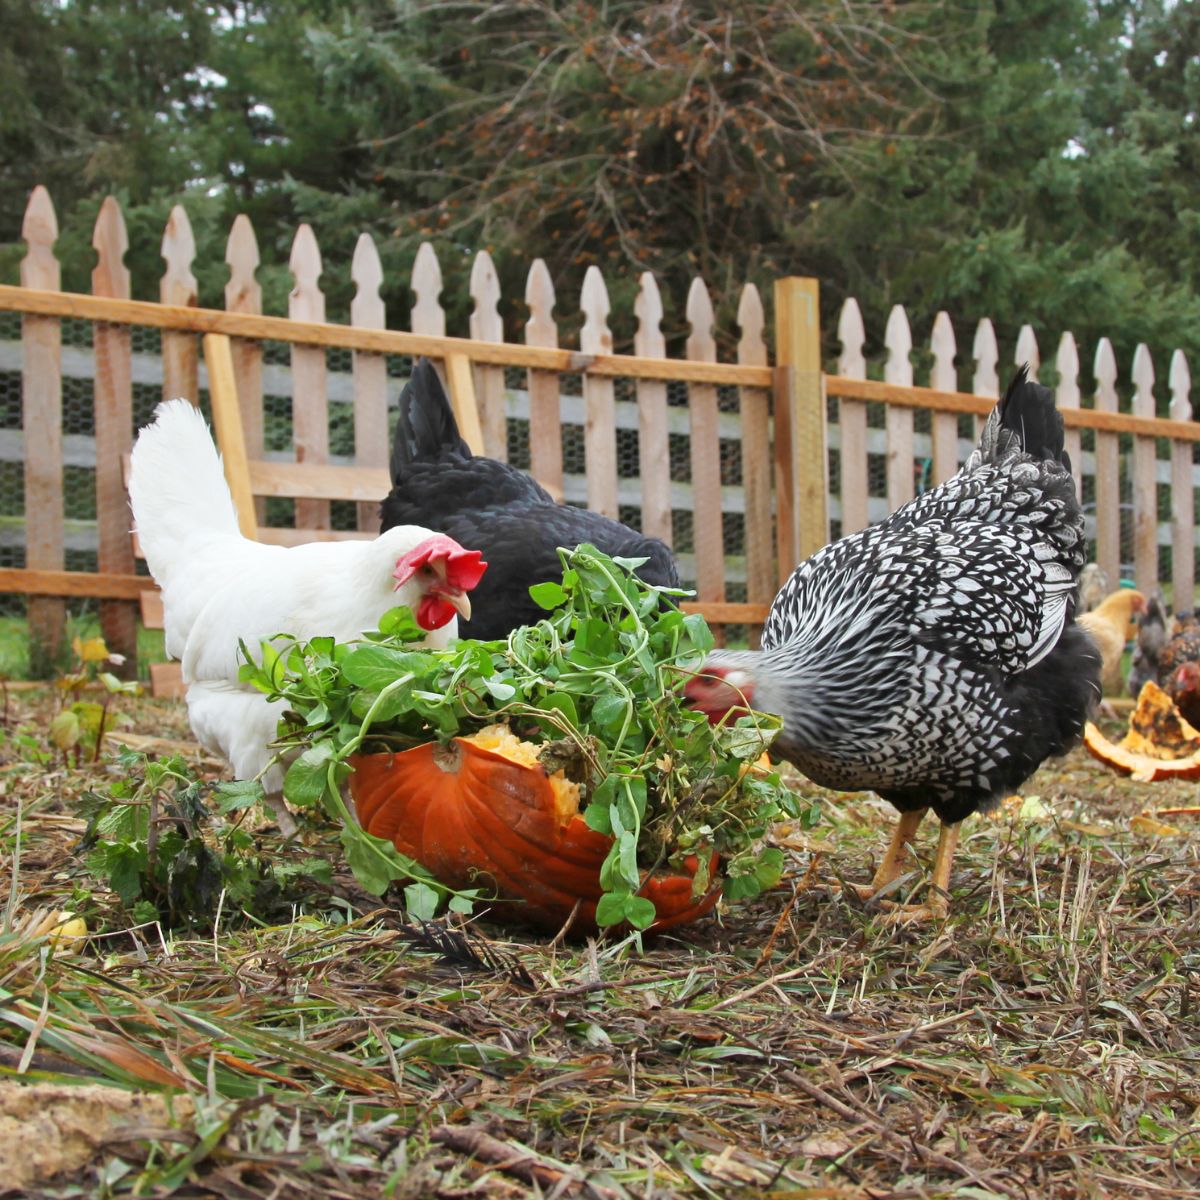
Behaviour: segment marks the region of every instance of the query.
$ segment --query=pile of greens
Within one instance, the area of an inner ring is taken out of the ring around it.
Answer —
[[[601,872],[603,892],[597,922],[645,928],[655,918],[652,902],[638,895],[640,870],[711,848],[722,854],[724,895],[732,899],[751,897],[778,881],[783,855],[761,843],[771,822],[801,815],[797,799],[774,774],[748,771],[778,732],[778,721],[758,714],[718,727],[683,703],[681,688],[714,641],[702,617],[680,612],[668,598],[686,593],[647,585],[631,572],[638,562],[613,559],[588,545],[562,552],[564,579],[530,589],[547,618],[498,642],[459,641],[443,651],[413,648],[424,635],[407,608],[393,608],[363,640],[339,645],[329,638],[267,642],[242,668],[241,678],[290,707],[281,727],[280,752],[291,757],[283,793],[298,808],[320,806],[343,823],[341,839],[360,884],[378,894],[393,880],[410,877],[419,882],[405,890],[410,906],[425,907],[436,887],[426,871],[353,822],[340,795],[350,755],[450,739],[504,721],[521,740],[544,745],[542,763],[552,771],[570,762],[567,775],[581,784],[581,812],[588,826],[615,839]],[[709,885],[702,870],[696,881],[697,894]],[[467,907],[471,898],[458,895],[451,907]]]

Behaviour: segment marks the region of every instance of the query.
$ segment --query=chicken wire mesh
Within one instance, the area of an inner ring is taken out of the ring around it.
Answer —
[[[67,570],[93,571],[97,568],[94,325],[87,321],[64,319],[61,323],[64,528],[64,565]],[[0,316],[0,566],[25,566],[21,315],[3,312]],[[738,417],[740,402],[736,387],[718,388],[725,596],[731,602],[747,600],[745,486]],[[667,387],[672,540],[685,586],[694,587],[696,576],[687,383],[672,380]],[[281,342],[261,343],[264,456],[281,460],[293,459],[293,345]],[[633,380],[615,380],[619,519],[638,530],[642,526],[637,388]],[[354,353],[347,348],[325,350],[330,462],[354,462]],[[583,376],[564,373],[559,379],[565,502],[584,506],[587,496]],[[157,328],[130,328],[130,370],[133,430],[148,421],[163,393],[162,334]],[[504,391],[508,460],[524,470],[530,467],[530,403],[525,369],[507,368]],[[885,405],[867,404],[867,486],[869,519],[878,520],[888,513]],[[1132,436],[1120,435],[1120,536],[1122,575],[1132,576],[1134,523],[1130,466]],[[830,534],[840,536],[842,479],[838,400],[830,397],[827,430]],[[1175,502],[1169,483],[1169,445],[1159,441],[1159,579],[1169,580],[1171,572],[1170,522]],[[917,409],[914,413],[913,491],[918,493],[931,485],[931,414]],[[1083,502],[1089,518],[1089,552],[1095,556],[1094,434],[1083,431]],[[397,399],[413,365],[408,356],[386,355],[389,437],[398,419]],[[284,528],[295,523],[295,501],[270,497],[265,504],[265,524]],[[332,502],[330,524],[335,531],[356,529],[359,514],[354,502]],[[965,415],[957,420],[960,462],[975,442],[975,418]],[[0,611],[10,615],[24,612],[25,597],[5,594]],[[201,363],[199,400],[207,415],[208,400]],[[94,607],[94,601],[71,600],[73,613]],[[726,629],[733,645],[745,638],[745,629]]]

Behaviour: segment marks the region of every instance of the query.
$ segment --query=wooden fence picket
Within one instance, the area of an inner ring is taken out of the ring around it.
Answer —
[[[326,325],[320,251],[308,225],[297,230],[289,258],[294,282],[286,317],[263,317],[255,231],[244,214],[233,222],[226,246],[225,312],[197,308],[193,234],[184,208],[174,206],[160,239],[164,266],[156,303],[131,301],[125,224],[115,199],[106,200],[95,223],[92,295],[61,295],[54,208],[43,187],[31,193],[22,229],[21,287],[0,286],[0,311],[21,315],[20,340],[0,340],[0,370],[21,380],[21,429],[0,430],[0,457],[25,484],[6,506],[6,546],[26,554],[22,568],[0,568],[0,584],[28,597],[29,629],[40,662],[61,643],[68,597],[99,599],[103,636],[136,669],[135,600],[145,587],[135,571],[121,465],[133,443],[133,387],[198,399],[198,335],[230,347],[218,364],[226,431],[239,410],[260,535],[279,543],[373,533],[388,455],[388,356],[428,355],[446,379],[462,434],[476,451],[506,458],[508,413],[529,419],[531,472],[559,498],[583,481],[564,475],[563,421],[583,423],[587,504],[610,517],[639,504],[644,532],[673,543],[673,503],[692,513],[699,606],[717,626],[757,620],[796,560],[824,543],[829,532],[826,376],[821,373],[816,280],[780,279],[775,288],[775,371],[769,370],[760,293],[750,284],[739,295],[737,364],[717,362],[712,296],[699,278],[689,290],[687,359],[667,360],[660,287],[649,272],[639,278],[633,358],[614,355],[606,283],[596,267],[588,271],[581,297],[580,352],[559,347],[553,284],[544,260],[533,261],[526,284],[523,344],[504,345],[496,266],[481,252],[472,270],[470,340],[447,337],[441,271],[432,244],[421,245],[412,268],[412,333],[386,330],[380,257],[369,236],[358,239],[351,268],[354,293],[348,326]],[[1131,365],[1132,400],[1128,412],[1119,397],[1116,358],[1108,338],[1095,346],[1095,395],[1082,398],[1079,349],[1071,332],[1061,333],[1054,356],[1056,404],[1068,419],[1064,437],[1077,487],[1086,483],[1096,559],[1116,584],[1124,550],[1142,590],[1158,587],[1168,552],[1172,608],[1187,610],[1195,604],[1197,427],[1193,422],[1188,361],[1179,350],[1169,360],[1170,419],[1155,417],[1155,369],[1149,348],[1139,344]],[[929,390],[913,389],[912,332],[902,305],[887,314],[885,383],[868,379],[863,319],[856,301],[847,298],[840,313],[836,433],[840,472],[840,533],[862,529],[882,506],[869,470],[884,450],[888,510],[914,495],[918,443],[931,460],[919,486],[941,482],[957,469],[964,413],[983,424],[960,387],[993,401],[1009,381],[990,319],[975,327],[970,369],[949,313],[939,311],[929,332]],[[296,459],[317,469],[271,462],[264,444],[264,395],[291,398]],[[329,404],[353,407],[356,468],[330,466]],[[64,431],[64,380],[93,387],[95,435]],[[98,520],[66,519],[67,481],[94,469]],[[266,495],[294,498],[297,530],[261,530]],[[1011,357],[1039,374],[1041,352],[1032,325],[1021,325]],[[358,532],[330,530],[330,504],[355,502]],[[616,448],[632,443],[636,427],[639,479],[624,478]],[[65,570],[68,554],[97,548],[98,572]],[[132,344],[133,328],[161,330],[162,355]],[[689,435],[691,463],[672,480],[671,446]],[[91,322],[92,348],[77,346],[65,322]],[[267,341],[291,347],[291,365],[263,361]],[[741,478],[728,478],[721,460],[740,441]],[[614,380],[631,379],[636,401],[616,404]],[[917,440],[913,414],[929,411],[930,438]],[[562,394],[563,375],[581,376],[583,397]],[[504,388],[507,369],[527,373],[525,391]],[[1130,479],[1131,522],[1121,516],[1122,478]],[[688,388],[688,408],[669,403],[675,384]],[[747,604],[724,603],[744,579]],[[1158,461],[1159,438],[1170,443],[1170,467]],[[1172,510],[1158,515],[1168,479]],[[736,412],[718,403],[737,388]],[[869,428],[882,403],[886,429]]]
[[[957,374],[954,362],[957,348],[953,327],[948,313],[940,311],[935,318],[931,334],[930,346],[933,359],[930,381],[931,388],[946,391],[957,391]],[[958,422],[956,414],[936,411],[932,416],[932,463],[930,483],[936,486],[958,471]]]
[[[586,412],[584,429],[588,507],[614,519],[618,518],[618,501],[614,381],[610,378],[584,373],[583,390]],[[585,320],[580,332],[580,350],[584,355],[611,354],[613,350],[612,334],[607,323],[610,307],[607,289],[599,269],[593,265],[587,270],[582,288],[580,306]]]
[[[1131,472],[1132,478],[1134,574],[1136,586],[1148,595],[1156,588],[1158,579],[1158,559],[1157,447],[1155,438],[1135,435],[1133,441]],[[1149,348],[1140,342],[1135,349],[1130,376],[1135,389],[1130,410],[1137,416],[1155,417],[1155,401],[1153,393],[1155,374]]]
[[[1096,560],[1114,588],[1120,577],[1120,465],[1119,434],[1097,430],[1095,436],[1095,490]],[[1094,406],[1098,411],[1116,413],[1119,409],[1116,387],[1117,369],[1114,351],[1108,337],[1102,337],[1097,347],[1094,363],[1094,373],[1097,385]]]
[[[166,268],[160,282],[160,299],[163,304],[195,307],[198,302],[197,282],[191,268],[196,255],[196,247],[192,229],[185,208],[177,204],[171,209],[161,242],[161,252]],[[186,398],[195,405],[199,403],[198,376],[198,351],[196,335],[189,332],[164,330],[162,336],[163,399]]]
[[[673,545],[673,532],[668,414],[668,390],[666,381],[639,378],[636,382],[639,426],[639,472],[641,479],[642,516],[641,529],[648,536],[659,538],[669,546]],[[634,341],[634,354],[641,357],[666,358],[665,338],[662,332],[663,305],[657,281],[651,272],[643,272],[639,277],[639,288],[635,303],[635,313],[638,323]]]
[[[1055,390],[1056,405],[1060,411],[1080,409],[1079,366],[1078,350],[1073,334],[1068,331],[1062,334],[1056,354],[1055,362],[1058,380]],[[1082,500],[1082,475],[1083,455],[1080,429],[1067,426],[1064,431],[1064,445],[1070,460],[1077,496]]]
[[[1172,609],[1177,612],[1193,610],[1195,603],[1195,525],[1194,444],[1173,439],[1171,445],[1172,537]],[[1173,420],[1189,422],[1194,418],[1190,398],[1190,372],[1186,356],[1177,348],[1172,355],[1169,373],[1170,404],[1169,415]]]
[[[1035,333],[1031,325],[1025,324],[1020,327],[1016,343],[1014,357],[1014,365],[1018,368],[1023,365],[1028,365],[1028,378],[1036,382],[1041,363],[1039,349]]]
[[[845,536],[865,528],[869,522],[870,477],[867,444],[867,407],[866,402],[844,398],[839,399],[841,534]],[[838,375],[852,379],[866,379],[867,371],[864,353],[865,331],[859,305],[852,296],[844,301],[839,317],[838,338],[842,347],[837,366]]]
[[[976,365],[972,380],[972,391],[975,395],[996,398],[1000,396],[998,370],[999,355],[997,341],[993,325],[989,318],[984,317],[978,323],[974,337],[972,354]],[[978,440],[987,417],[977,416],[974,421],[974,442]]]
[[[95,367],[94,397],[96,462],[95,479],[97,518],[98,569],[101,573],[134,574],[135,566],[130,529],[132,524],[122,473],[122,463],[133,447],[131,332],[129,326],[95,322],[93,336]],[[103,202],[95,225],[92,244],[99,258],[92,274],[92,290],[95,295],[126,300],[130,295],[130,274],[124,263],[128,240],[124,219],[116,199],[110,195]],[[110,651],[125,656],[122,672],[131,677],[137,674],[137,607],[129,601],[109,600],[99,602],[100,628]]]
[[[388,415],[387,361],[385,356],[356,348],[352,353],[355,460],[357,466],[388,467],[390,446]],[[358,237],[352,261],[351,277],[356,289],[351,304],[351,324],[358,327],[386,329],[385,306],[380,294],[383,277],[382,265],[373,239],[365,232]],[[357,509],[357,527],[361,531],[378,532],[380,525],[379,502],[358,502]]]
[[[62,570],[64,566],[64,490],[62,412],[61,324],[57,317],[24,315],[21,323],[25,564],[28,569]],[[52,249],[59,233],[55,211],[47,189],[40,185],[33,190],[25,211],[21,234],[28,250],[20,265],[20,286],[56,291],[61,287],[60,267]],[[64,639],[66,603],[58,597],[31,597],[27,608],[32,659],[38,668],[49,668]]]
[[[721,462],[718,397],[716,385],[695,383],[689,385],[690,459],[692,485],[696,583],[699,601],[721,602],[725,600]],[[714,312],[708,290],[703,280],[698,277],[691,283],[685,312],[692,330],[685,345],[688,361],[715,362]]]
[[[226,245],[225,260],[231,274],[224,290],[225,308],[231,312],[262,314],[262,290],[255,277],[260,260],[257,242],[251,221],[246,214],[239,214],[234,220]],[[256,340],[236,337],[231,339],[231,353],[247,454],[252,459],[261,459],[264,447],[264,426],[262,376],[262,343]],[[257,524],[264,525],[266,500],[257,496],[254,501]]]
[[[293,441],[298,463],[326,464],[329,456],[329,426],[326,354],[324,348],[294,344],[291,349]],[[323,263],[312,226],[305,223],[298,227],[288,263],[295,284],[289,295],[289,318],[300,321],[321,322],[325,321],[325,298],[318,285]],[[331,528],[330,502],[326,500],[296,499],[295,504],[295,524],[298,529],[327,530]]]
[[[529,441],[531,474],[559,500],[564,496],[561,406],[558,373],[530,368],[526,377],[530,401]],[[530,314],[524,331],[527,346],[558,347],[558,330],[553,314],[556,298],[553,284],[546,262],[539,257],[532,264],[527,278],[525,298]]]
[[[910,408],[888,405],[885,416],[887,443],[886,456],[887,498],[889,511],[894,511],[914,496],[914,413]],[[887,358],[884,369],[885,382],[909,388],[913,385],[913,367],[911,361],[912,340],[910,327],[904,307],[897,304],[891,309],[885,332]]]
[[[446,336],[446,315],[438,300],[443,289],[443,280],[439,262],[432,245],[426,242],[421,244],[415,257],[411,279],[411,287],[416,297],[410,316],[411,332],[439,337]]]
[[[739,391],[741,426],[742,479],[744,502],[744,537],[746,564],[747,598],[748,603],[770,604],[776,592],[775,541],[772,524],[771,476],[773,463],[770,440],[770,393],[763,389],[743,387]],[[742,365],[767,366],[768,354],[764,336],[765,316],[759,290],[751,282],[743,288],[738,308],[737,319],[741,334],[737,348],[737,361]],[[751,646],[758,648],[757,632],[751,631]]]
[[[507,423],[505,411],[504,368],[485,364],[474,364],[474,375],[476,399],[486,455],[507,462]],[[500,288],[498,275],[490,255],[485,251],[479,251],[475,258],[470,277],[469,290],[474,303],[469,325],[471,339],[496,343],[503,342],[503,323],[499,313]]]

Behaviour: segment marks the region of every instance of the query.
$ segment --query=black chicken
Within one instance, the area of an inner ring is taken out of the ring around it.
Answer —
[[[687,689],[693,704],[715,720],[746,705],[781,715],[784,724],[776,749],[818,783],[842,790],[874,789],[901,812],[895,835],[867,893],[873,895],[900,877],[908,844],[928,807],[942,822],[929,904],[899,910],[897,918],[946,914],[951,860],[963,818],[991,807],[1025,781],[1047,757],[1065,752],[1081,734],[1089,707],[1100,695],[1100,655],[1084,630],[1073,623],[1077,583],[1084,562],[1083,519],[1064,448],[1062,420],[1047,389],[1029,381],[1022,368],[985,424],[980,443],[958,475],[898,509],[881,523],[827,546],[799,566],[772,604],[759,651],[714,653]]]
[[[447,534],[463,545],[481,551],[490,568],[472,594],[472,617],[459,622],[459,636],[487,640],[506,636],[512,629],[538,621],[545,613],[529,596],[530,586],[563,577],[558,547],[573,549],[585,541],[614,557],[646,560],[636,573],[649,584],[678,587],[678,575],[670,550],[659,540],[647,538],[622,524],[588,510],[559,504],[528,474],[498,461],[473,455],[461,437],[440,380],[429,361],[421,359],[399,397],[400,416],[391,459],[392,491],[381,504],[381,531],[400,525],[418,525]]]

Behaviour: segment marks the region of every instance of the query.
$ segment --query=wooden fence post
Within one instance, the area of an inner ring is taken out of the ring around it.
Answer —
[[[255,277],[260,258],[253,226],[247,214],[239,214],[234,221],[227,241],[225,260],[231,273],[224,292],[226,311],[261,315],[262,291]],[[262,386],[262,344],[258,341],[235,337],[231,346],[235,378],[246,448],[249,458],[262,459],[264,447],[264,420]],[[266,521],[266,499],[258,496],[255,500],[256,522],[262,526]]]
[[[868,468],[867,433],[867,406],[865,402],[839,397],[838,419],[840,440],[840,477],[841,531],[842,537],[859,531],[869,525],[870,474]],[[859,305],[853,297],[846,297],[840,312],[837,332],[841,350],[837,364],[837,373],[847,378],[864,380],[868,377],[864,352],[865,332]]]
[[[932,416],[932,467],[929,481],[931,485],[937,485],[954,475],[958,469],[958,423],[956,414],[936,411]],[[929,384],[934,389],[957,392],[957,374],[954,364],[956,340],[949,314],[943,310],[936,314],[931,334],[931,349],[934,361]]]
[[[61,328],[59,318],[27,315],[22,317],[22,425],[24,444],[24,513],[26,544],[25,567],[32,569],[62,570],[64,566],[64,496],[62,420]],[[52,250],[59,233],[54,208],[47,190],[39,185],[31,194],[24,217],[21,234],[29,250],[20,265],[20,282],[23,287],[60,291],[60,268]],[[60,598],[31,596],[27,604],[31,670],[34,678],[49,673],[63,641],[65,622],[65,602]]]
[[[293,437],[297,463],[327,463],[329,441],[326,352],[324,347],[295,344],[291,347]],[[289,265],[295,285],[289,296],[289,316],[297,321],[325,322],[325,298],[317,283],[322,271],[322,259],[311,225],[302,224],[295,235]],[[297,528],[323,530],[331,529],[330,503],[326,500],[297,500],[295,504],[295,523]]]
[[[673,547],[673,532],[668,411],[668,386],[665,380],[640,379],[636,381],[639,428],[639,473],[641,477],[642,531],[648,536],[656,537]],[[638,323],[634,341],[634,354],[643,357],[666,358],[666,346],[661,327],[663,308],[660,290],[653,274],[647,271],[639,275],[639,288],[634,307]]]
[[[742,387],[739,395],[742,430],[742,472],[747,593],[748,603],[769,604],[776,593],[772,534],[769,409],[769,394],[763,389]],[[748,283],[743,289],[738,308],[737,319],[741,334],[736,350],[740,365],[766,367],[768,360],[764,338],[765,316],[760,295],[754,284]],[[755,627],[750,632],[751,648],[757,648],[759,633]]]
[[[1193,610],[1195,601],[1195,521],[1194,444],[1173,439],[1171,443],[1171,484],[1173,500],[1172,609],[1177,612]],[[1171,395],[1169,415],[1174,420],[1191,421],[1193,416],[1190,400],[1190,372],[1186,356],[1177,348],[1172,355],[1169,371],[1169,387]]]
[[[693,496],[694,545],[697,598],[703,602],[723,603],[725,599],[723,522],[718,400],[716,384],[689,383],[690,465]],[[686,309],[691,331],[686,344],[686,356],[689,361],[715,362],[714,313],[708,289],[698,276],[690,286]]]
[[[1121,565],[1120,540],[1121,523],[1120,504],[1120,454],[1118,434],[1098,430],[1095,435],[1095,490],[1096,560],[1108,579],[1111,587],[1118,587]],[[1097,346],[1094,364],[1096,382],[1095,409],[1115,413],[1119,408],[1116,388],[1117,370],[1115,354],[1108,338],[1103,336]]]
[[[584,431],[588,508],[614,519],[618,518],[618,503],[614,381],[611,377],[594,376],[584,372],[583,391],[586,411]],[[586,354],[611,354],[613,350],[612,334],[607,323],[610,307],[608,292],[601,272],[593,264],[586,272],[581,294],[581,308],[585,319],[579,335],[581,353]]]
[[[530,471],[534,478],[561,502],[564,494],[561,411],[558,373],[530,368],[527,374],[527,384],[530,402],[529,427]],[[539,257],[532,263],[527,279],[525,297],[530,316],[525,325],[526,345],[557,348],[558,332],[553,313],[556,298],[552,280],[546,262]]]
[[[973,355],[976,365],[972,381],[972,391],[976,395],[999,399],[1000,394],[997,366],[999,357],[997,340],[991,320],[985,316],[978,323],[973,343]],[[974,442],[978,443],[986,417],[978,415],[974,420]]]
[[[195,307],[198,301],[197,282],[190,268],[196,253],[194,237],[186,212],[181,205],[175,205],[171,210],[162,239],[161,252],[166,268],[160,282],[160,299],[162,304]],[[162,357],[163,399],[186,398],[194,405],[199,404],[198,383],[198,360],[196,334],[190,332],[163,330],[161,339]]]
[[[914,410],[900,406],[888,405],[885,412],[887,505],[890,513],[912,499],[915,493],[914,468]],[[904,307],[897,303],[890,311],[885,330],[886,361],[884,367],[884,381],[902,387],[912,387],[914,380],[911,358],[912,344],[911,328]]]
[[[1133,511],[1133,546],[1135,583],[1148,596],[1158,584],[1158,561],[1157,444],[1155,438],[1134,435],[1131,463]],[[1148,347],[1140,342],[1135,349],[1131,372],[1134,391],[1131,409],[1134,415],[1153,418],[1156,414],[1153,391],[1154,369]]]
[[[390,449],[388,418],[387,361],[383,355],[355,349],[352,360],[354,401],[353,406],[355,461],[360,466],[388,467]],[[386,327],[385,307],[379,291],[384,277],[377,247],[369,234],[363,232],[358,239],[352,260],[351,275],[357,289],[351,303],[351,324],[355,326],[382,329]],[[359,502],[357,509],[358,530],[378,533],[380,526],[379,502]]]
[[[1056,405],[1060,411],[1080,408],[1080,391],[1078,383],[1079,369],[1078,351],[1073,334],[1066,330],[1061,336],[1056,356],[1056,365],[1058,380],[1055,391]],[[1078,428],[1067,428],[1064,432],[1064,444],[1069,457],[1077,494],[1082,504],[1082,449],[1081,434]]]
[[[797,563],[828,542],[826,423],[825,393],[820,351],[819,287],[816,278],[786,277],[775,282],[776,365],[775,408],[779,576],[784,583]]]
[[[503,367],[486,364],[475,364],[474,369],[476,403],[483,436],[485,453],[490,457],[507,462],[507,420],[505,408],[505,383]],[[479,251],[474,259],[468,287],[475,305],[469,319],[470,337],[474,340],[496,343],[504,341],[502,320],[498,310],[500,286],[494,263],[487,251]]]
[[[94,401],[96,442],[96,466],[95,477],[99,572],[115,574],[134,574],[135,566],[131,536],[132,520],[123,478],[122,462],[132,449],[132,385],[131,330],[129,326],[95,322],[93,336],[95,363]],[[123,261],[129,246],[124,219],[115,197],[105,198],[94,229],[93,244],[99,259],[91,277],[94,295],[122,299],[130,298],[130,274]],[[100,628],[109,650],[126,657],[119,673],[132,679],[137,674],[137,610],[134,601],[106,600],[99,603]]]

